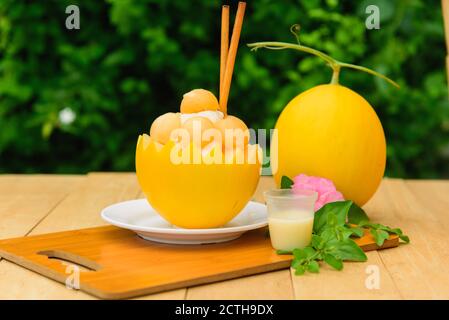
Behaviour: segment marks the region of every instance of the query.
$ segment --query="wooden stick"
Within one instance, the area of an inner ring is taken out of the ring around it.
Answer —
[[[445,35],[445,39],[447,51],[446,60],[446,69],[448,85],[448,90],[449,88],[449,0],[442,0],[442,10],[444,22]]]
[[[223,81],[225,73],[227,57],[228,57],[229,43],[229,6],[225,4],[222,8],[222,13],[221,36],[221,40],[220,63],[220,80],[219,95],[221,99],[223,91]]]
[[[220,95],[220,108],[224,115],[227,116],[227,105],[230,89],[233,71],[238,47],[241,30],[242,28],[244,15],[246,6],[246,2],[239,2],[238,8],[232,34],[230,46],[228,53],[225,69],[225,72],[223,80],[222,91]]]

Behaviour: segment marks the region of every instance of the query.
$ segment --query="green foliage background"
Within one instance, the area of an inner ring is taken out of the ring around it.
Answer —
[[[193,88],[202,87],[217,92],[219,67],[220,1],[126,0],[89,1],[63,0],[32,1],[18,0],[0,0],[0,172],[86,172],[96,170],[133,170],[135,145],[138,134],[149,130],[150,123],[156,116],[169,111],[177,111],[183,94]],[[397,90],[381,80],[355,71],[343,71],[341,82],[363,95],[374,107],[381,119],[387,136],[388,146],[387,175],[402,177],[449,177],[449,110],[445,70],[445,45],[440,1],[410,0],[345,1],[333,0],[311,0],[289,1],[258,0],[249,2],[236,67],[230,101],[230,112],[241,117],[254,128],[272,128],[278,115],[289,100],[304,90],[330,80],[330,71],[319,59],[294,52],[251,52],[243,44],[262,40],[295,41],[289,32],[291,24],[300,23],[302,27],[301,42],[326,52],[339,59],[373,68],[400,82],[401,89]],[[364,23],[366,18],[365,7],[370,4],[378,4],[381,15],[381,30],[367,30]],[[65,29],[65,7],[77,3],[81,12],[81,30]],[[70,107],[76,114],[76,120],[70,125],[61,124],[57,115],[64,107]]]

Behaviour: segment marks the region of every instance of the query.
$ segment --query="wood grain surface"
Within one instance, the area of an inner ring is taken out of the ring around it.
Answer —
[[[384,179],[377,193],[365,208],[372,220],[395,227],[400,227],[411,237],[411,244],[392,249],[368,252],[368,261],[364,263],[345,263],[345,269],[340,272],[323,267],[319,275],[308,274],[299,278],[288,270],[277,271],[209,284],[185,288],[142,297],[144,299],[351,299],[449,299],[449,280],[446,275],[446,266],[449,261],[449,250],[446,245],[449,222],[449,181]],[[139,198],[141,194],[134,173],[93,173],[85,176],[19,175],[0,175],[0,239],[105,225],[99,217],[99,212],[105,205],[124,200]],[[91,295],[75,290],[69,290],[63,285],[2,259],[0,263],[0,299],[94,299]],[[272,179],[267,177],[261,180],[255,199],[260,199],[262,190],[273,186]],[[368,282],[373,275],[378,275],[380,280],[377,286],[370,286]]]
[[[78,265],[79,270],[77,278],[80,282],[76,287],[99,298],[112,299],[122,299],[207,283],[211,283],[271,271],[290,268],[291,255],[277,255],[273,248],[264,228],[248,232],[236,240],[217,244],[185,246],[161,244],[143,240],[134,233],[130,231],[111,226],[98,227],[8,239],[0,241],[0,256],[21,266],[64,284],[73,273],[73,264]],[[374,250],[379,249],[370,234],[366,233],[364,237],[356,240],[364,250]],[[398,238],[393,237],[384,243],[385,247],[397,246]]]
[[[100,298],[111,299],[127,298],[189,286],[229,279],[275,270],[288,268],[290,264],[290,255],[277,255],[271,246],[270,239],[266,237],[265,228],[246,233],[238,239],[218,244],[185,246],[160,244],[143,240],[134,233],[130,231],[111,226],[107,226],[25,237],[0,241],[0,254],[8,260],[65,284],[67,279],[73,272],[67,263],[83,266],[84,271],[78,272],[81,289]],[[48,258],[58,258],[62,261]]]

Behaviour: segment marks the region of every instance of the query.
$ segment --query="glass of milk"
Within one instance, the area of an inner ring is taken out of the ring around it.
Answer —
[[[278,250],[286,250],[290,251],[296,248],[303,248],[309,245],[311,241],[314,218],[314,206],[317,199],[318,195],[315,191],[308,190],[296,191],[295,193],[290,189],[274,189],[264,192],[268,210],[268,219],[269,229],[272,246]]]

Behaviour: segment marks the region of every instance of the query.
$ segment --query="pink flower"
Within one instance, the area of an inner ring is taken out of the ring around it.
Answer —
[[[318,198],[315,204],[315,211],[318,211],[321,207],[330,202],[340,201],[345,200],[343,196],[336,188],[331,180],[325,178],[310,176],[303,174],[301,174],[293,178],[294,183],[292,187],[294,193],[300,193],[300,190],[312,190],[318,193]]]

